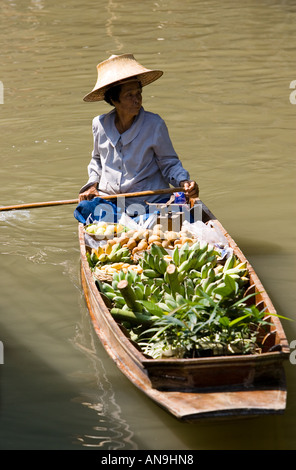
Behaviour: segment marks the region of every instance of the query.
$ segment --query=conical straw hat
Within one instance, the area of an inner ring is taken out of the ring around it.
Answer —
[[[96,101],[100,101],[104,99],[104,95],[107,89],[117,84],[123,80],[130,78],[136,78],[141,82],[142,87],[148,85],[162,76],[163,72],[159,70],[151,70],[144,67],[136,61],[132,54],[124,54],[120,55],[112,55],[106,60],[97,65],[97,69],[98,77],[94,89],[84,97],[83,100],[89,102]]]

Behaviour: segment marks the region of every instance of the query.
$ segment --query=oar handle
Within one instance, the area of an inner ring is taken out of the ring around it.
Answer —
[[[148,190],[139,192],[123,193],[116,194],[110,195],[102,195],[101,197],[104,199],[114,199],[120,197],[140,197],[152,195],[159,195],[168,193],[172,193],[176,192],[183,191],[183,187],[175,187],[173,188],[167,188],[156,190]]]
[[[33,208],[50,206],[70,204],[76,204],[80,201],[77,199],[69,199],[71,200],[66,200],[48,201],[42,202],[28,203],[16,205],[4,206],[0,207],[0,211],[5,211],[26,209]],[[140,192],[124,193],[117,194],[111,195],[102,195],[101,197],[104,199],[114,199],[120,197],[137,197],[155,195],[170,193],[181,191],[184,189],[181,187],[176,187],[174,188],[167,188],[156,190],[149,190]]]

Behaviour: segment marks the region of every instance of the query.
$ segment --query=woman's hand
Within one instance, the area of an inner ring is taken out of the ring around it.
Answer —
[[[83,200],[91,200],[96,197],[100,196],[100,195],[97,189],[97,183],[95,183],[95,184],[89,187],[83,192],[79,194],[79,202],[81,202]]]
[[[184,180],[180,182],[180,186],[182,187],[187,198],[198,198],[199,194],[199,189],[198,184],[194,181],[188,180]]]

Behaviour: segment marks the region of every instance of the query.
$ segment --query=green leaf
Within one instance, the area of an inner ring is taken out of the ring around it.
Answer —
[[[220,296],[224,297],[228,296],[231,292],[231,290],[228,285],[224,282],[223,282],[217,286],[217,287],[213,289],[213,293],[215,294],[222,295]]]
[[[229,327],[230,323],[230,321],[228,317],[226,316],[224,316],[220,318],[219,321],[219,322],[222,326]]]
[[[229,292],[230,293],[236,290],[236,284],[234,280],[230,275],[226,274],[225,273],[224,280],[225,284],[228,288]]]
[[[278,314],[267,312],[266,313],[267,317],[268,315],[275,316],[279,318],[291,321],[294,321],[294,319],[289,318]]]
[[[152,302],[145,300],[140,300],[136,301],[138,302],[144,306],[144,307],[150,314],[155,315],[159,317],[161,317],[164,315],[164,311],[158,305],[153,302]]]
[[[248,314],[244,315],[233,320],[229,323],[229,326],[230,328],[234,325],[238,323],[244,319],[251,316],[249,315],[251,314]]]

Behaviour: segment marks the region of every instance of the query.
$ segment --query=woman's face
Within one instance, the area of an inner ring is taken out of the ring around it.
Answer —
[[[121,85],[121,90],[119,96],[119,101],[113,103],[118,113],[121,114],[123,113],[132,117],[137,115],[141,109],[142,103],[142,91],[140,86],[137,81],[132,81]]]

